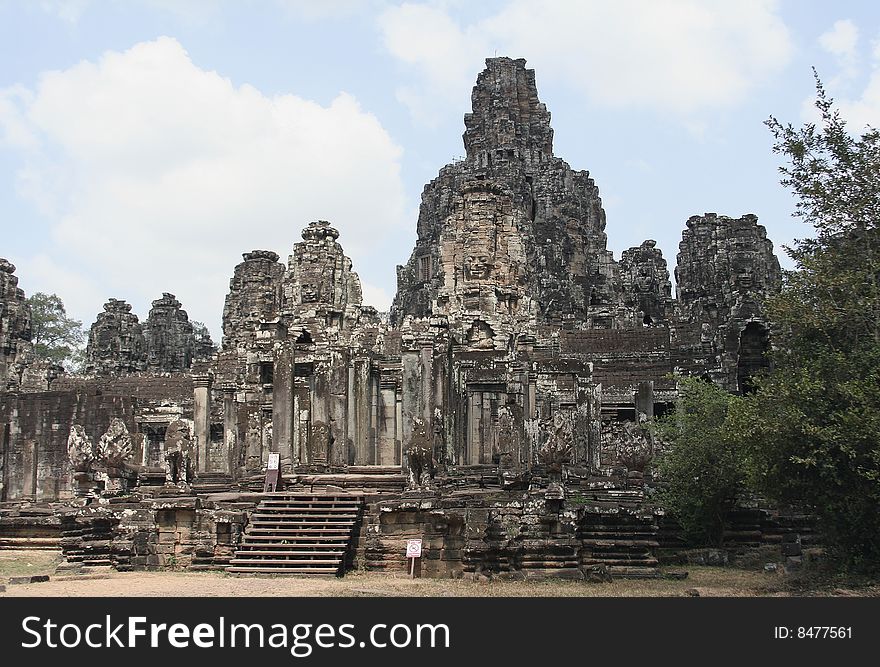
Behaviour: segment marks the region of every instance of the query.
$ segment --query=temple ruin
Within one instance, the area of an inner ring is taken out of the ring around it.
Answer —
[[[168,292],[155,301],[143,324],[125,301],[110,298],[90,329],[84,375],[70,375],[33,363],[28,312],[11,263],[0,259],[0,411],[3,417],[0,540],[60,540],[69,564],[124,568],[179,567],[261,572],[338,574],[351,567],[403,571],[406,538],[425,540],[422,576],[596,577],[656,575],[658,547],[676,543],[675,531],[645,495],[644,461],[654,445],[643,421],[669,410],[676,397],[676,375],[700,376],[732,392],[750,391],[750,379],[766,365],[771,333],[760,303],[781,284],[781,270],[771,242],[754,214],[732,217],[708,213],[687,219],[675,261],[675,298],[665,257],[652,239],[614,258],[606,243],[606,217],[595,181],[554,154],[550,113],[538,99],[535,76],[522,59],[490,58],[476,82],[463,136],[467,158],[444,167],[423,191],[413,254],[397,270],[397,293],[389,314],[364,304],[360,282],[337,230],[327,220],[308,223],[285,262],[272,250],[251,250],[233,270],[223,311],[221,347],[197,338],[179,301]],[[743,542],[772,542],[790,528],[765,512],[743,510]],[[262,493],[272,454],[277,454],[284,489]]]

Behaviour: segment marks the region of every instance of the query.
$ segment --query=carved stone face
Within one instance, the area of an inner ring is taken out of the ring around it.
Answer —
[[[474,254],[468,256],[465,263],[465,270],[466,278],[470,280],[481,280],[489,277],[494,267],[490,257],[486,254]]]
[[[314,303],[319,301],[320,295],[318,287],[310,284],[303,284],[301,287],[301,303]]]
[[[743,288],[750,288],[755,284],[753,263],[752,259],[743,257],[738,259],[732,265],[733,281],[736,286]]]

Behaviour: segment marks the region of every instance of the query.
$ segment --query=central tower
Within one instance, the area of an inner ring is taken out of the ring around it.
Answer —
[[[475,335],[491,335],[494,348],[505,349],[513,337],[543,323],[573,327],[613,327],[621,303],[616,280],[617,266],[606,246],[605,217],[597,187],[586,171],[575,171],[563,160],[553,156],[550,114],[538,98],[534,71],[526,68],[524,59],[489,58],[472,92],[472,112],[465,115],[464,143],[467,159],[447,166],[424,189],[417,228],[418,240],[408,263],[398,268],[398,290],[391,312],[392,323],[401,324],[406,317],[447,316],[451,333],[463,343]]]

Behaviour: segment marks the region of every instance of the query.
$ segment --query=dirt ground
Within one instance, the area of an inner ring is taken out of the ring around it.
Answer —
[[[129,596],[165,597],[266,596],[299,597],[353,597],[372,596],[417,597],[463,596],[468,597],[526,597],[547,596],[584,597],[681,596],[692,595],[695,588],[701,597],[757,596],[782,596],[791,594],[784,574],[752,570],[693,566],[672,568],[689,572],[687,579],[619,580],[609,583],[591,583],[579,581],[482,581],[442,579],[409,579],[404,572],[397,575],[351,572],[340,578],[260,577],[197,572],[108,572],[85,575],[55,575],[55,568],[61,561],[60,553],[49,551],[0,551],[0,584],[15,576],[41,574],[50,575],[49,582],[9,585],[1,597],[104,597]],[[851,595],[878,595],[880,591],[872,589],[859,591],[835,590],[824,594]]]

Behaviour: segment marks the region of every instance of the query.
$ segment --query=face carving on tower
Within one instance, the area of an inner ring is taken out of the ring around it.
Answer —
[[[495,267],[491,257],[487,254],[483,253],[471,254],[467,256],[465,263],[465,277],[469,280],[483,280],[489,278],[492,272]]]
[[[317,303],[320,299],[320,291],[317,286],[309,284],[303,284],[301,287],[301,303]]]
[[[749,256],[740,256],[733,261],[731,270],[734,285],[739,288],[746,289],[753,287],[755,282],[754,275],[753,259]]]

